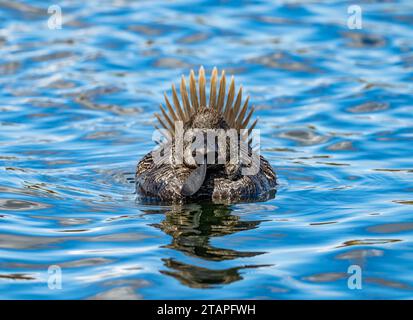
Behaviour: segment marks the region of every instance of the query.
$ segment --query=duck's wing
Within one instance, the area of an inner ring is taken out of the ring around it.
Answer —
[[[143,197],[154,198],[164,201],[178,201],[183,199],[187,196],[190,196],[197,192],[202,185],[206,175],[206,165],[202,165],[195,169],[190,168],[183,166],[174,166],[168,163],[164,163],[160,165],[155,165],[152,154],[151,152],[142,158],[142,160],[138,163],[136,171],[136,190],[139,195]]]

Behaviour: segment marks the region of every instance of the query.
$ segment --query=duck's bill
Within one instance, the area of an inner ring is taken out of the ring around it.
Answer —
[[[187,196],[191,196],[195,194],[201,187],[204,182],[206,175],[206,164],[201,164],[191,172],[191,173],[185,181],[181,189],[182,195]]]

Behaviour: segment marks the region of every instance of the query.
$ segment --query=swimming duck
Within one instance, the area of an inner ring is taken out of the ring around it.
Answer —
[[[211,75],[209,97],[207,104],[205,71],[201,66],[196,84],[195,73],[191,70],[189,77],[189,96],[185,79],[182,75],[180,86],[181,102],[174,85],[172,85],[172,104],[165,92],[165,107],[160,105],[160,113],[154,114],[162,128],[154,127],[162,133],[163,140],[157,149],[146,154],[139,162],[136,169],[136,192],[142,199],[173,203],[180,202],[205,200],[217,203],[230,203],[244,201],[263,201],[275,195],[276,176],[269,162],[262,156],[253,144],[253,132],[258,120],[249,125],[254,109],[248,105],[249,97],[242,103],[242,86],[235,97],[235,82],[232,76],[227,94],[225,70],[218,81],[218,69],[214,68]]]

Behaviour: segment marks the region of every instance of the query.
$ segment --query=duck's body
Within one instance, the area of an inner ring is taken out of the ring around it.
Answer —
[[[230,202],[264,200],[272,196],[276,185],[276,176],[268,161],[254,151],[248,138],[257,121],[249,128],[247,126],[252,114],[252,108],[247,115],[248,98],[241,109],[241,89],[234,104],[232,104],[234,97],[234,83],[232,79],[225,109],[224,110],[225,86],[225,73],[221,76],[219,95],[216,95],[217,70],[213,70],[211,81],[211,88],[209,105],[207,106],[205,94],[205,76],[201,66],[199,77],[199,100],[197,93],[193,71],[190,76],[190,90],[191,104],[189,101],[184,78],[181,83],[181,91],[183,108],[181,107],[174,87],[173,92],[174,110],[165,95],[169,116],[161,106],[162,116],[156,115],[160,123],[170,134],[168,140],[173,151],[178,146],[176,130],[176,121],[182,121],[184,133],[191,129],[201,131],[207,135],[207,130],[223,130],[236,129],[239,142],[235,147],[241,151],[237,161],[227,159],[231,148],[229,140],[225,139],[224,154],[225,160],[212,163],[207,162],[208,145],[203,150],[200,158],[204,157],[204,162],[196,163],[189,161],[184,154],[184,160],[177,163],[173,161],[161,161],[151,152],[145,155],[137,165],[136,174],[136,189],[138,194],[145,199],[158,200],[164,202],[175,202],[199,200],[209,200],[215,202]],[[256,160],[256,169],[254,174],[245,174],[244,170],[252,166],[252,157]],[[246,147],[242,148],[241,143],[247,139]],[[213,149],[214,159],[219,152]],[[241,133],[243,129],[250,129],[245,133]],[[188,142],[184,142],[184,151],[187,146]],[[244,161],[247,156],[250,161]],[[194,154],[192,149],[191,153],[188,157]]]
[[[192,195],[188,196],[184,196],[181,191],[182,187],[192,172],[192,169],[182,166],[177,168],[169,164],[160,166],[155,166],[151,153],[148,153],[138,164],[136,174],[137,178],[136,183],[137,193],[146,198],[170,202],[174,202],[184,200],[210,200],[214,202],[233,202],[242,201],[265,200],[272,196],[273,190],[276,185],[276,177],[269,163],[261,155],[260,160],[261,162],[259,174],[248,176],[242,176],[235,179],[231,179],[221,170],[215,170],[208,172],[202,185],[198,191]]]

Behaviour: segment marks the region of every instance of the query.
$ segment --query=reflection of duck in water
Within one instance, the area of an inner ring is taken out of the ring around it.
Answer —
[[[215,89],[218,81],[216,67],[212,73],[208,105],[206,99],[205,81],[204,69],[200,67],[198,87],[192,70],[189,85],[190,96],[188,95],[184,76],[180,88],[182,99],[181,103],[173,85],[173,108],[165,94],[166,105],[168,112],[160,106],[162,114],[156,116],[164,130],[164,134],[167,139],[168,148],[171,152],[158,158],[151,152],[144,156],[137,166],[136,173],[136,191],[143,198],[150,198],[170,202],[179,202],[186,199],[193,200],[205,199],[217,202],[229,202],[259,200],[266,200],[276,185],[276,176],[269,163],[253,149],[251,142],[251,135],[256,124],[257,120],[249,127],[249,122],[253,112],[253,108],[248,109],[248,97],[242,106],[242,88],[235,98],[235,86],[232,78],[228,94],[226,96],[226,79],[223,71],[220,81],[218,94]],[[203,134],[190,141],[183,138],[190,132]],[[217,135],[216,139],[207,141],[207,135],[214,131]],[[225,136],[220,140],[217,133],[234,134],[232,138]],[[178,157],[175,152],[183,152]],[[182,134],[178,134],[180,129]]]
[[[176,207],[166,213],[165,220],[155,226],[173,237],[172,243],[166,247],[180,251],[190,256],[212,261],[221,261],[247,257],[251,257],[265,253],[263,252],[240,251],[213,247],[210,243],[210,238],[223,236],[246,230],[257,228],[261,221],[242,221],[239,216],[231,215],[231,208],[225,205],[209,204],[200,205],[196,204]],[[170,258],[162,260],[170,270],[160,272],[174,277],[184,284],[191,287],[207,287],[215,285],[231,283],[242,279],[239,271],[246,268],[256,268],[264,265],[246,265],[225,269],[209,269],[205,267],[201,267],[188,264]]]
[[[247,265],[239,267],[218,270],[195,266],[179,262],[174,259],[164,259],[165,266],[173,270],[174,271],[161,271],[161,273],[174,277],[183,284],[192,288],[206,288],[214,286],[232,283],[243,279],[239,271],[243,269],[263,267],[268,265]]]
[[[199,257],[204,259],[217,261],[228,260],[244,257],[250,257],[263,253],[261,252],[241,252],[228,249],[216,248],[210,245],[210,238],[223,236],[246,230],[254,229],[259,225],[260,221],[242,221],[239,216],[231,215],[229,207],[224,205],[200,205],[192,204],[184,207],[180,207],[167,213],[164,221],[160,224],[155,226],[173,237],[173,242],[166,247],[176,249],[189,255]]]

